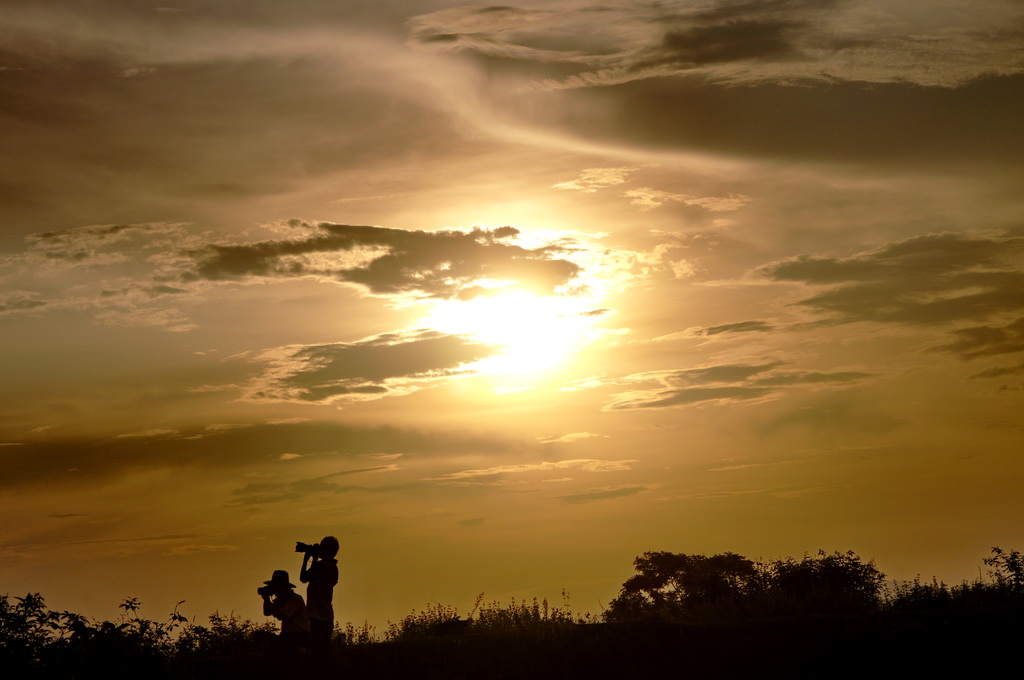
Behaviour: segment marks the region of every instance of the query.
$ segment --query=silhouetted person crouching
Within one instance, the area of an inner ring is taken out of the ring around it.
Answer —
[[[265,586],[257,589],[263,600],[263,612],[265,616],[272,616],[282,622],[279,640],[282,647],[291,650],[308,647],[310,627],[307,609],[302,597],[293,591],[296,586],[290,583],[287,571],[275,570],[271,580],[265,582]]]

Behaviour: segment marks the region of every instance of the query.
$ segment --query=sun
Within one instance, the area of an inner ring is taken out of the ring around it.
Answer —
[[[543,296],[519,291],[475,298],[469,301],[453,300],[440,301],[423,322],[442,332],[470,337],[476,340],[499,348],[496,354],[473,364],[471,368],[478,373],[535,378],[553,371],[577,349],[590,342],[602,331],[595,326],[598,316],[587,299],[557,295]]]

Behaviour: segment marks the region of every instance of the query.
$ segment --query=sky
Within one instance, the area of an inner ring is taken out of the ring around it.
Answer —
[[[160,620],[175,607],[201,624],[214,610],[262,620],[256,588],[277,569],[299,570],[294,542],[339,537],[341,582],[334,595],[338,620],[382,626],[434,601],[469,609],[478,592],[490,600],[570,597],[574,610],[600,613],[645,551],[738,553],[756,560],[852,549],[893,578],[975,579],[991,546],[1024,547],[1024,191],[1024,6],[1018,0],[570,0],[493,6],[426,0],[137,0],[0,1],[0,593],[41,592],[51,607],[111,619],[123,598],[140,598],[143,616]]]

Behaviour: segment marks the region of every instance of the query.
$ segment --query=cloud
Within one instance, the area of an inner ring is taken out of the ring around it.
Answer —
[[[541,443],[568,443],[591,438],[608,438],[608,436],[589,432],[579,432],[575,433],[571,433],[559,436],[552,436],[540,437],[537,441]]]
[[[436,479],[448,480],[466,479],[532,472],[574,469],[589,472],[605,472],[622,471],[631,469],[629,464],[637,461],[632,459],[613,461],[590,459],[574,459],[555,462],[546,462],[498,466],[490,468],[466,470],[447,474]]]
[[[929,167],[968,162],[1019,172],[1019,159],[1024,152],[1024,121],[1013,113],[1024,104],[1024,66],[1018,51],[1024,36],[1024,8],[1003,0],[981,0],[978,10],[964,15],[962,0],[934,0],[925,14],[868,0],[780,0],[640,3],[614,0],[598,6],[574,3],[546,3],[544,9],[460,7],[422,15],[409,22],[411,44],[422,50],[462,54],[466,62],[486,71],[488,86],[480,95],[491,106],[491,118],[505,122],[512,119],[592,143],[603,142],[616,148],[640,146],[661,153],[671,149],[734,156]]]
[[[785,461],[780,461],[765,463],[756,463],[732,465],[709,469],[710,472],[717,472],[741,470],[760,467],[795,464],[800,461],[792,460],[783,460]]]
[[[997,315],[1024,311],[1024,238],[1014,236],[954,233],[934,233],[893,242],[848,257],[804,255],[764,266],[760,272],[774,281],[798,282],[813,286],[828,286],[825,290],[798,302],[801,306],[826,316],[823,323],[836,324],[869,321],[907,325],[931,325],[981,319]],[[944,348],[969,354],[1013,347],[1018,327],[1012,325],[1001,329],[967,329],[957,342]]]
[[[568,504],[576,504],[627,497],[648,491],[655,487],[643,485],[621,485],[623,486],[608,487],[581,493],[568,495],[559,497],[559,499]]]
[[[47,305],[47,301],[39,299],[40,294],[33,291],[11,291],[6,293],[0,294],[0,316],[11,313],[20,312],[25,312],[38,309]]]
[[[969,376],[969,379],[975,379],[996,378],[1014,374],[1024,372],[1024,363],[1013,366],[992,368]]]
[[[774,394],[773,390],[761,387],[735,386],[724,386],[722,387],[699,387],[668,390],[653,390],[630,392],[615,395],[616,399],[606,406],[606,410],[622,410],[642,408],[659,408],[690,405],[708,401],[729,402],[759,399]]]
[[[711,336],[722,334],[726,334],[748,332],[769,332],[774,330],[774,326],[766,322],[758,320],[753,320],[721,325],[699,329],[694,332],[698,335]]]
[[[321,403],[330,403],[342,400],[362,400],[408,394],[448,378],[469,373],[467,365],[492,355],[496,351],[494,347],[463,337],[427,330],[380,334],[357,342],[288,346],[266,351],[256,356],[255,360],[267,364],[268,368],[248,388],[248,397],[252,399],[269,399]]]
[[[966,359],[999,355],[1024,351],[1024,317],[1020,317],[1014,321],[1004,326],[978,326],[958,329],[953,332],[954,341],[935,348],[956,353]],[[1024,309],[1024,302],[1020,305]]]
[[[725,197],[700,197],[688,194],[674,193],[647,187],[640,187],[625,191],[622,196],[632,199],[631,203],[646,212],[658,207],[669,201],[680,202],[686,205],[700,207],[712,212],[736,211],[751,201],[750,197],[739,194],[731,194]],[[577,179],[553,184],[552,188],[566,190],[575,190],[585,193],[595,193],[599,190],[626,183],[628,175],[642,166],[633,167],[601,168],[585,168]],[[652,167],[657,164],[650,164],[645,167]]]
[[[212,289],[225,284],[282,282],[304,279],[356,288],[368,294],[401,302],[444,299],[461,300],[517,291],[540,295],[579,296],[597,287],[613,285],[629,278],[632,254],[594,247],[575,235],[559,231],[525,236],[512,226],[427,231],[295,221],[266,225],[259,229],[274,232],[276,238],[245,242],[245,236],[215,237],[177,223],[151,223],[90,226],[29,235],[22,253],[0,256],[0,277],[9,291],[0,294],[0,314],[89,310],[97,321],[108,325],[157,327],[182,333],[198,327],[189,318],[190,308],[214,295]]]
[[[167,551],[167,555],[180,556],[186,556],[216,552],[229,552],[239,550],[239,546],[220,544],[221,545],[198,544],[190,544],[188,545],[176,546]]]
[[[175,305],[188,302],[191,290],[171,283],[180,275],[184,258],[177,252],[201,241],[203,236],[188,231],[184,225],[177,223],[142,223],[134,224],[95,225],[31,234],[25,237],[25,248],[22,252],[0,256],[0,278],[11,287],[22,288],[0,296],[0,313],[35,310],[52,313],[63,311],[91,310],[100,323],[124,326],[154,326],[180,331],[192,329],[186,317]]]
[[[185,540],[208,539],[212,537],[200,534],[165,534],[163,535],[126,537],[118,538],[105,538],[54,540],[51,536],[47,536],[45,543],[50,546],[98,545],[103,544],[145,544],[171,542]],[[15,548],[38,547],[38,543],[24,543],[15,545],[9,544],[0,546],[0,550]]]
[[[672,371],[658,371],[631,375],[614,382],[621,383],[658,383],[660,387],[616,394],[604,411],[685,406],[709,402],[725,403],[766,399],[778,396],[784,387],[822,387],[830,385],[839,386],[872,378],[874,374],[856,371],[842,371],[832,372],[776,370],[787,363],[780,360],[761,364],[727,364]]]
[[[4,450],[4,473],[0,478],[0,488],[8,489],[32,485],[92,485],[142,470],[232,470],[251,469],[255,466],[269,466],[278,473],[282,470],[279,459],[282,453],[315,456],[322,461],[326,452],[332,452],[343,446],[343,452],[334,454],[340,461],[372,454],[399,454],[428,456],[486,452],[497,455],[511,450],[514,445],[502,439],[438,432],[422,432],[410,429],[345,425],[312,421],[274,425],[260,424],[218,432],[199,438],[190,436],[204,431],[204,426],[180,427],[181,437],[161,437],[146,441],[141,456],[139,439],[120,439],[106,435],[53,438],[34,437]],[[386,469],[390,465],[377,465],[363,470]]]
[[[782,431],[792,429],[804,430],[825,442],[847,446],[865,437],[869,439],[889,433],[907,423],[884,404],[873,398],[865,399],[853,392],[837,392],[814,394],[812,398],[794,402],[794,407],[782,412],[773,420],[760,428],[765,436],[773,436]]]
[[[450,120],[437,109],[446,89],[459,89],[450,69],[436,68],[438,60],[404,49],[395,28],[408,13],[408,7],[364,0],[299,2],[288,11],[268,0],[195,7],[182,13],[166,13],[149,0],[131,4],[99,0],[86,8],[72,0],[53,0],[42,5],[3,4],[4,39],[0,54],[4,77],[0,85],[0,99],[6,103],[3,125],[4,158],[18,163],[0,182],[0,204],[27,224],[72,224],[119,215],[156,214],[224,216],[226,206],[238,207],[295,190],[306,191],[326,174],[349,173],[353,181],[336,182],[328,200],[349,193],[381,193],[394,187],[367,179],[370,170],[401,168],[406,158],[438,155],[460,142],[448,134]],[[46,153],[45,148],[67,148],[64,154]]]
[[[872,377],[876,374],[855,371],[835,372],[828,373],[815,371],[794,371],[790,372],[781,372],[777,374],[753,380],[754,385],[770,386],[815,385],[839,383],[840,384],[854,382]]]
[[[274,503],[300,500],[315,494],[340,494],[355,491],[377,491],[407,488],[407,484],[397,487],[379,487],[356,485],[340,485],[330,480],[337,477],[367,473],[397,470],[397,465],[386,465],[339,471],[315,477],[279,482],[266,482],[252,483],[231,492],[236,496],[227,504],[232,505],[248,505]]]
[[[510,226],[488,229],[477,227],[470,230],[415,231],[369,226],[354,226],[322,222],[313,225],[293,219],[289,224],[298,232],[295,238],[234,245],[209,245],[190,253],[196,263],[194,269],[184,275],[184,279],[217,281],[262,278],[314,277],[318,279],[359,285],[374,295],[395,295],[447,299],[466,299],[482,294],[481,281],[509,282],[526,289],[549,293],[569,283],[579,272],[579,265],[556,256],[560,249],[552,245],[529,249],[510,242],[520,231]]]
[[[624,196],[631,198],[631,204],[641,207],[641,210],[648,211],[661,206],[668,201],[680,202],[686,205],[700,207],[713,212],[724,212],[738,210],[751,201],[750,197],[738,194],[731,194],[726,197],[699,197],[686,194],[673,193],[646,187],[625,191]]]
[[[163,438],[178,435],[178,431],[164,428],[154,428],[145,430],[115,435],[119,439],[136,439]]]
[[[567,190],[575,190],[585,193],[595,193],[599,189],[622,184],[626,181],[625,177],[637,167],[621,167],[619,168],[591,168],[583,170],[578,179],[554,184],[552,188]]]
[[[183,233],[183,225],[175,223],[143,223],[133,224],[94,225],[27,235],[25,239],[29,251],[49,260],[60,262],[74,263],[107,264],[126,261],[122,251],[126,244],[133,243],[140,247],[151,250],[157,245],[152,242],[153,237],[172,237]]]
[[[909,16],[877,12],[855,0],[719,0],[698,5],[684,2],[643,3],[611,2],[599,7],[564,3],[540,10],[511,7],[462,7],[422,15],[410,21],[410,41],[427,49],[448,51],[472,51],[489,57],[548,65],[551,75],[539,81],[546,88],[589,88],[690,73],[723,82],[749,84],[771,80],[782,81],[843,79],[873,83],[896,82],[951,86],[988,73],[1020,73],[1021,67],[1016,50],[1021,35],[1019,10],[1007,3],[986,3],[988,11],[964,16],[958,2],[934,2],[930,14],[949,21],[920,22]],[[554,75],[569,70],[571,75]]]
[[[726,382],[739,382],[754,376],[770,371],[785,364],[781,361],[774,361],[768,363],[755,365],[745,364],[738,364],[718,365],[700,368],[687,369],[665,373],[657,377],[667,384],[696,384]]]

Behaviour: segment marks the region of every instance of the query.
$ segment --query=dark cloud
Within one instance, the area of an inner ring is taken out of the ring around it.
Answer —
[[[821,11],[826,12],[838,6],[852,4],[852,0],[718,0],[698,9],[694,14],[695,20],[707,22],[728,22],[747,17],[756,16],[765,19],[781,16],[800,16],[808,12]]]
[[[723,386],[721,387],[697,387],[672,390],[661,390],[622,395],[620,399],[611,403],[606,409],[611,410],[622,410],[642,408],[660,408],[689,405],[712,401],[725,402],[757,399],[773,394],[773,390],[763,387]]]
[[[863,438],[869,440],[892,431],[906,424],[904,420],[886,408],[875,398],[866,398],[852,391],[815,394],[813,399],[795,400],[793,406],[761,427],[764,436],[773,436],[782,431],[793,429],[802,430],[826,441],[848,445]]]
[[[839,386],[871,378],[873,374],[854,371],[821,372],[817,371],[775,371],[787,362],[776,361],[757,365],[740,364],[715,366],[677,371],[635,375],[627,378],[627,382],[659,382],[664,387],[618,394],[604,410],[623,410],[641,408],[661,408],[683,406],[707,402],[726,402],[755,400],[781,394],[781,388],[802,386],[811,387]]]
[[[144,291],[152,297],[156,297],[162,295],[169,295],[182,294],[187,292],[187,289],[166,285],[157,285],[143,288]]]
[[[807,25],[796,22],[776,21],[734,20],[717,25],[696,27],[678,31],[668,31],[655,55],[642,59],[631,65],[632,70],[641,70],[667,65],[672,65],[681,68],[703,65],[748,60],[786,60],[801,57],[792,35]]]
[[[452,122],[432,103],[420,98],[422,86],[409,76],[397,34],[408,9],[392,3],[303,1],[284,6],[262,0],[192,4],[181,12],[160,12],[158,2],[119,3],[55,0],[44,5],[3,2],[0,24],[0,156],[8,161],[0,172],[0,210],[6,223],[58,228],[65,224],[153,219],[196,219],[197,211],[222,216],[227,205],[242,210],[251,199],[308,189],[312,179],[352,171],[346,190],[363,193],[372,171],[386,169],[390,179],[406,158],[437,157],[470,141],[447,134]]]
[[[449,230],[430,232],[367,226],[352,226],[322,222],[314,225],[294,220],[290,223],[302,234],[299,238],[237,245],[210,245],[188,254],[196,260],[195,270],[184,275],[186,280],[202,279],[215,281],[261,277],[280,277],[317,276],[341,282],[358,284],[377,295],[409,294],[435,298],[468,298],[484,292],[476,283],[482,280],[514,281],[522,288],[548,292],[571,281],[579,271],[578,265],[555,256],[559,251],[554,246],[529,249],[507,242],[520,232],[508,226],[491,229],[476,228],[467,231]]]
[[[600,490],[558,497],[564,502],[570,504],[575,504],[626,497],[644,492],[649,490],[653,487],[642,485],[631,485],[610,489]]]
[[[121,538],[59,538],[53,534],[40,534],[23,539],[17,543],[9,543],[0,545],[0,550],[21,549],[43,545],[52,546],[100,545],[105,544],[141,544],[174,542],[201,539],[210,539],[212,535],[180,533],[149,536],[137,536]],[[81,531],[81,526],[76,526],[76,531]]]
[[[530,100],[531,109],[541,111],[548,124],[563,125],[565,132],[595,139],[615,140],[653,149],[672,148],[788,160],[837,161],[862,164],[895,163],[902,167],[942,167],[954,170],[967,161],[987,167],[1018,168],[1018,160],[1024,153],[1024,120],[1012,113],[1024,106],[1024,75],[980,76],[957,87],[917,85],[905,82],[868,83],[854,80],[784,83],[765,81],[738,86],[713,81],[706,73],[636,80],[606,87],[533,94]],[[545,124],[539,115],[533,121]]]
[[[796,0],[756,2],[731,2],[726,0],[699,7],[677,2],[644,4],[610,4],[602,8],[604,17],[592,8],[560,7],[528,10],[512,7],[485,8],[471,7],[456,8],[421,16],[410,22],[412,40],[445,48],[471,49],[485,55],[555,64],[573,63],[599,69],[572,83],[593,85],[615,80],[620,72],[649,76],[664,75],[704,65],[749,61],[787,61],[802,55],[799,44],[809,42],[816,46],[815,32],[836,2]],[[621,24],[637,28],[634,32],[614,30]]]
[[[757,320],[740,322],[704,328],[697,332],[701,335],[710,336],[726,333],[755,332],[768,332],[774,330],[774,326],[766,322]]]
[[[533,79],[539,91],[500,102],[502,113],[515,112],[539,126],[559,125],[569,134],[659,149],[674,148],[775,158],[956,167],[966,161],[1019,169],[1018,159],[1024,154],[1024,120],[1015,113],[1024,107],[1024,76],[1018,48],[1024,38],[1021,9],[1008,3],[985,3],[992,14],[965,16],[948,6],[941,8],[950,22],[864,12],[856,0],[825,2],[799,0],[715,1],[696,5],[686,2],[608,3],[604,17],[575,7],[487,17],[468,7],[418,17],[411,25],[413,41],[444,32],[443,49],[475,53],[495,79],[511,70],[518,79]]]
[[[327,423],[283,423],[212,431],[203,427],[183,428],[178,436],[142,438],[92,437],[36,439],[23,441],[21,446],[5,448],[3,455],[4,474],[0,478],[0,488],[11,488],[33,484],[91,484],[140,470],[196,468],[212,472],[233,470],[276,462],[283,452],[309,456],[337,455],[340,459],[369,454],[395,453],[428,455],[486,451],[503,452],[513,449],[511,442],[474,436],[385,427],[367,427]]]
[[[272,366],[257,382],[251,393],[252,398],[286,399],[310,402],[328,402],[343,396],[380,396],[405,393],[419,388],[417,384],[464,373],[464,365],[491,355],[496,351],[494,347],[459,336],[448,335],[434,331],[424,330],[408,333],[388,333],[354,343],[336,343],[284,348],[262,355]]]
[[[813,372],[785,372],[755,380],[753,384],[768,387],[780,386],[848,383],[858,381],[875,376],[875,374],[853,371],[828,373],[812,371]]]
[[[121,245],[126,241],[140,235],[154,235],[171,233],[179,229],[175,224],[133,224],[95,225],[26,235],[25,240],[31,250],[52,259],[79,262],[95,257],[101,252],[108,251],[109,247],[115,244]]]
[[[39,294],[31,291],[16,291],[0,296],[0,315],[17,312],[22,312],[40,308],[46,306],[49,302],[39,299]]]
[[[1024,310],[1024,238],[1011,236],[981,236],[957,233],[925,234],[847,257],[803,256],[765,266],[761,272],[775,281],[790,281],[830,287],[822,292],[800,301],[800,305],[828,316],[826,323],[840,324],[861,321],[871,321],[912,325],[928,325],[978,319]],[[968,329],[957,343],[946,348],[966,353],[1002,348],[1014,347],[1016,327],[1012,326],[1002,329]]]
[[[956,353],[967,359],[1011,353],[1024,352],[1024,317],[1021,317],[1004,326],[980,326],[958,329],[953,332],[954,340],[950,343],[936,348]]]
[[[756,365],[739,364],[727,365],[721,365],[695,369],[688,369],[674,372],[665,376],[665,381],[670,384],[680,383],[687,384],[696,384],[724,382],[728,383],[739,382],[756,375],[772,370],[786,363],[779,361]]]
[[[997,378],[1018,373],[1024,372],[1024,363],[1015,366],[999,367],[986,370],[969,376],[970,379],[982,379]]]
[[[228,505],[249,505],[301,500],[311,495],[320,494],[339,494],[354,491],[371,491],[406,489],[408,485],[385,487],[380,487],[353,485],[340,485],[331,480],[338,477],[371,472],[379,472],[394,469],[394,466],[377,466],[366,468],[344,470],[315,477],[281,482],[271,482],[251,483],[232,492],[236,497],[230,501]]]

